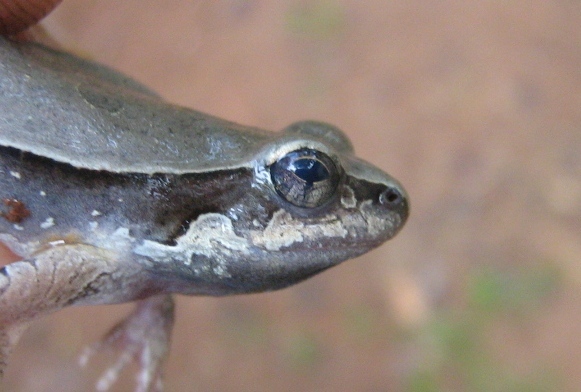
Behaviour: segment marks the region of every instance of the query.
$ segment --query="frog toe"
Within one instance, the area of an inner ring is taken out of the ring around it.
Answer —
[[[173,299],[167,295],[153,297],[140,301],[134,311],[125,319],[118,324],[100,341],[85,349],[79,360],[81,366],[85,366],[93,355],[99,352],[115,349],[121,352],[116,363],[106,370],[96,384],[96,390],[101,391],[108,391],[118,378],[121,371],[132,361],[137,362],[140,370],[137,375],[137,381],[136,392],[162,392],[162,368],[168,352],[174,317],[174,308]]]

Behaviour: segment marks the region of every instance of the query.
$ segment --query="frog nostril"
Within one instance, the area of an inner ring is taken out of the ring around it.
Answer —
[[[394,188],[389,187],[382,192],[381,192],[379,196],[379,200],[380,204],[385,205],[392,205],[399,204],[402,200],[403,198],[401,194],[398,190]]]

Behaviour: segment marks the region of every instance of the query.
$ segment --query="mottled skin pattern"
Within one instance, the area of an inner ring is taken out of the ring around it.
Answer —
[[[112,345],[121,349],[120,359],[99,382],[99,390],[107,390],[124,364],[133,359],[140,363],[137,391],[161,390],[161,366],[166,355],[173,321],[171,294],[206,295],[226,295],[273,290],[289,286],[380,245],[398,232],[408,217],[408,201],[404,190],[393,178],[354,156],[352,146],[343,133],[331,125],[315,122],[299,122],[277,133],[241,126],[194,111],[165,103],[132,80],[109,69],[32,44],[17,44],[0,38],[0,197],[3,201],[0,218],[0,240],[23,259],[0,270],[0,371],[4,368],[9,352],[31,320],[70,305],[107,304],[139,300],[137,309],[96,346],[84,353],[85,362],[96,349]],[[331,190],[331,197],[302,208],[296,198],[312,186],[293,188],[292,194],[284,195],[274,189],[270,167],[288,153],[306,148],[325,155],[330,163],[326,170],[333,171],[305,175]]]

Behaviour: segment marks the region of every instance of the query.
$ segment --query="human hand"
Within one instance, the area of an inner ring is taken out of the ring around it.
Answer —
[[[23,32],[30,27],[34,25],[44,17],[58,5],[63,0],[0,0],[0,35],[11,36],[17,35]]]

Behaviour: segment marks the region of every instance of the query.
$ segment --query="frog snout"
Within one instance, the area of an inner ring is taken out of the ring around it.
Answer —
[[[386,188],[378,194],[378,201],[380,205],[384,206],[388,210],[396,212],[401,218],[402,227],[409,215],[409,199],[407,194],[403,188],[398,184],[386,184]]]

